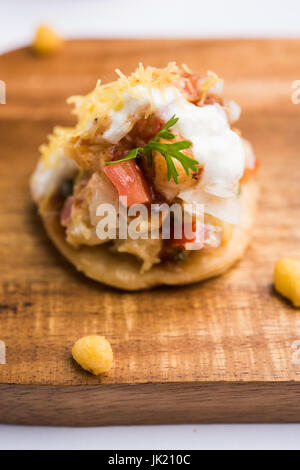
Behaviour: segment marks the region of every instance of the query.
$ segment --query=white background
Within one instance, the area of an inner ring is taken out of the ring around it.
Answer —
[[[53,25],[64,37],[255,37],[300,37],[300,0],[124,0],[0,0],[0,53],[25,44],[31,40],[36,26],[42,22]],[[157,426],[94,428],[42,428],[0,425],[0,449],[173,449],[300,449],[300,425],[245,425]]]
[[[66,37],[171,37],[269,37],[300,36],[300,0],[50,0],[0,0],[0,52],[9,48],[24,44],[30,40],[37,25],[44,21],[53,25]]]

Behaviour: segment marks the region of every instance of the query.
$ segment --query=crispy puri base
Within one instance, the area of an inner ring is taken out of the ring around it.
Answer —
[[[242,219],[240,225],[234,227],[231,239],[227,243],[216,249],[207,252],[193,251],[185,261],[163,263],[153,266],[148,272],[140,273],[141,264],[136,258],[130,255],[112,252],[107,244],[94,247],[83,247],[75,249],[65,241],[64,231],[59,222],[59,214],[49,201],[49,205],[40,212],[46,229],[50,237],[58,249],[76,268],[87,276],[102,283],[125,290],[140,290],[147,289],[160,285],[184,285],[204,280],[221,274],[226,271],[242,257],[250,240],[258,195],[257,183],[253,180],[243,185],[241,197],[242,203]]]

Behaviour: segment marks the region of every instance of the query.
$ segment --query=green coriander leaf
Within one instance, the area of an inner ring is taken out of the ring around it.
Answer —
[[[184,169],[187,175],[189,175],[191,170],[196,172],[197,170],[198,162],[180,151],[188,148],[191,146],[191,142],[187,141],[183,141],[170,144],[150,141],[148,145],[151,149],[160,152],[167,161],[168,169],[168,180],[170,180],[171,175],[177,185],[178,183],[178,178],[179,174],[176,168],[172,159],[175,158],[180,162]]]
[[[153,164],[152,154],[152,150],[146,146],[142,149],[142,153],[146,156],[147,160],[147,165],[148,163],[149,168],[152,168]]]
[[[238,185],[236,196],[239,197],[240,197],[240,196],[242,192],[242,187],[239,183],[239,187]]]
[[[105,162],[106,165],[109,165],[126,161],[136,158],[139,152],[143,152],[143,148],[137,148],[128,152],[125,156],[125,157],[119,160],[117,160]]]
[[[179,151],[172,151],[173,158],[175,158],[181,163],[185,170],[187,174],[188,176],[189,174],[189,169],[190,169],[195,172],[198,170],[198,162],[185,154]]]
[[[182,141],[175,142],[171,144],[167,144],[171,149],[172,147],[172,151],[174,150],[178,151],[190,148],[192,144],[191,142],[186,140],[182,140]]]
[[[167,130],[171,127],[172,127],[178,122],[179,118],[174,114],[169,121],[166,122],[162,129],[163,130]]]
[[[175,135],[168,131],[164,131],[166,130],[159,132],[159,137],[162,138],[170,140],[175,138]]]
[[[178,252],[174,254],[173,259],[177,261],[185,261],[187,257],[186,253],[185,253],[182,251],[178,251]]]
[[[179,118],[176,117],[176,115],[173,115],[171,119],[165,123],[161,130],[150,142],[157,141],[161,138],[166,138],[169,140],[175,137],[170,131],[169,133],[169,128],[173,126],[178,122]],[[169,137],[165,137],[167,136],[165,135],[169,135]],[[171,136],[172,134],[172,138]]]
[[[165,124],[159,133],[142,148],[141,147],[131,150],[123,159],[115,161],[106,162],[106,165],[123,162],[131,159],[135,159],[139,153],[143,154],[147,159],[147,163],[150,168],[153,165],[152,152],[154,150],[160,153],[165,158],[167,165],[167,176],[169,181],[172,177],[176,184],[178,184],[179,173],[174,163],[173,159],[177,159],[181,164],[187,175],[190,175],[190,170],[196,172],[198,168],[198,162],[181,151],[191,147],[192,143],[190,141],[186,140],[171,143],[161,142],[157,142],[161,139],[171,140],[175,138],[175,135],[168,130],[178,122],[179,118],[173,115],[171,119]]]
[[[167,164],[167,172],[168,182],[171,178],[171,176],[177,185],[178,183],[178,178],[179,174],[176,168],[171,156],[167,153],[163,154],[163,153],[161,154],[165,157]]]

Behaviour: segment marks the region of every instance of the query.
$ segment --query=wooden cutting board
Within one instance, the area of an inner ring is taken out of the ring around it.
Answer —
[[[273,263],[281,256],[300,256],[300,107],[291,103],[291,82],[300,78],[300,40],[227,41],[207,40],[160,40],[150,41],[120,40],[78,41],[67,42],[59,54],[46,58],[34,57],[27,48],[0,56],[0,78],[7,84],[7,105],[0,105],[0,201],[0,339],[6,343],[7,365],[0,365],[0,422],[12,423],[82,425],[156,423],[300,421],[300,358],[295,341],[300,340],[300,313],[273,291]],[[126,73],[132,72],[139,61],[156,66],[163,66],[173,59],[199,71],[213,70],[226,79],[225,95],[239,101],[243,108],[240,128],[251,141],[261,162],[259,176],[262,192],[253,241],[243,260],[225,275],[207,282],[186,287],[156,289],[148,292],[128,293],[111,289],[87,279],[66,262],[49,242],[29,195],[28,180],[38,158],[38,147],[56,124],[72,124],[73,120],[65,100],[69,95],[88,93],[100,77],[105,81],[112,80],[116,66]],[[70,351],[74,341],[87,334],[104,334],[111,342],[115,355],[114,367],[103,377],[95,377],[83,371],[72,361]]]

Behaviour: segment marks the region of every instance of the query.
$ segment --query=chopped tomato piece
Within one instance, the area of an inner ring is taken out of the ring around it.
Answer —
[[[175,239],[174,227],[171,223],[171,235],[169,243],[173,248],[180,247],[187,249],[202,249],[206,235],[206,229],[201,222],[197,226],[197,222],[194,218],[191,224],[191,227],[188,227],[187,233],[186,235],[184,228],[184,223],[182,226],[182,239]],[[192,238],[187,238],[187,235],[191,231],[190,235],[193,235]],[[198,232],[195,231],[198,230]]]
[[[143,204],[151,202],[151,197],[149,188],[145,179],[141,171],[133,160],[112,164],[104,168],[104,172],[116,188],[120,196],[127,196],[127,206],[129,207],[135,204]]]
[[[135,125],[130,133],[130,136],[137,145],[143,146],[147,143],[154,137],[155,137],[162,128],[165,123],[159,118],[156,115],[152,114],[147,119],[145,118],[140,119]]]
[[[253,168],[245,167],[244,173],[240,181],[241,182],[249,181],[247,180],[251,177],[252,177],[257,170],[259,166],[259,162],[256,158],[254,162],[254,166]]]

